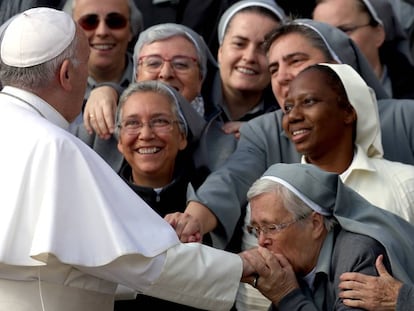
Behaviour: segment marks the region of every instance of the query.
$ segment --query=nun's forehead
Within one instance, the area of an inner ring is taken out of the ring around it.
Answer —
[[[183,34],[174,34],[169,36],[161,37],[151,40],[143,41],[141,47],[139,51],[139,54],[141,54],[143,49],[147,48],[152,45],[156,43],[159,44],[159,43],[163,44],[163,42],[175,40],[180,40],[180,41],[184,40],[189,43],[191,47],[189,48],[194,51],[197,56],[198,59],[199,57],[199,50],[198,52],[197,47],[191,39],[187,36]],[[183,47],[180,45],[178,46],[180,50],[184,51]],[[168,52],[168,49],[164,51]]]

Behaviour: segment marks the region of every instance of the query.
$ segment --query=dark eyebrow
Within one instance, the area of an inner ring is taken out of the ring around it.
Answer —
[[[246,37],[244,37],[240,35],[235,35],[230,37],[232,38],[230,39],[237,39],[245,41],[246,41],[250,40]]]
[[[308,54],[303,52],[293,52],[295,53],[288,54],[282,57],[283,62],[284,61],[287,61],[292,58],[298,56],[308,56]],[[269,64],[269,68],[276,65],[279,62],[273,62]]]

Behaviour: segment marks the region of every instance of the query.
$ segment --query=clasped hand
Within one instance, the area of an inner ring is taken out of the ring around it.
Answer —
[[[242,282],[248,283],[252,285],[257,274],[259,277],[255,284],[257,289],[274,304],[277,306],[282,298],[295,289],[299,287],[295,274],[291,265],[287,259],[282,254],[274,254],[267,249],[262,247],[258,247],[243,252],[239,254],[242,258],[246,265],[243,275]]]

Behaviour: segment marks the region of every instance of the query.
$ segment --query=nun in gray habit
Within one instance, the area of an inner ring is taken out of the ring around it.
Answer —
[[[414,266],[412,262],[414,255],[414,227],[400,217],[372,205],[353,190],[342,183],[340,177],[336,174],[327,172],[309,164],[275,164],[266,171],[261,178],[280,184],[292,192],[314,211],[325,216],[325,218],[334,218],[338,224],[328,233],[321,247],[316,265],[310,274],[315,274],[313,283],[307,277],[303,278],[313,290],[312,301],[304,295],[304,291],[299,289],[293,291],[284,296],[279,304],[279,310],[298,310],[300,305],[305,310],[331,310],[339,303],[338,292],[338,279],[340,274],[347,271],[338,271],[347,267],[352,271],[366,269],[365,264],[369,264],[364,256],[369,256],[371,250],[363,249],[364,238],[358,239],[358,235],[367,236],[379,242],[369,245],[380,244],[385,251],[384,258],[389,264],[393,276],[408,284],[414,284]],[[374,268],[376,254],[371,254],[374,259],[371,264]],[[351,239],[357,239],[357,243],[352,243]],[[260,287],[260,276],[256,284]],[[354,246],[349,248],[350,243]]]

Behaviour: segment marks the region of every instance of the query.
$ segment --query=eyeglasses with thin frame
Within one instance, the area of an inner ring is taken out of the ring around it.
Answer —
[[[248,232],[248,233],[253,235],[257,238],[259,238],[260,234],[260,233],[272,235],[279,232],[288,227],[308,217],[311,214],[307,214],[300,217],[289,222],[278,224],[272,224],[261,226],[257,226],[247,225],[246,228]]]
[[[372,23],[368,23],[366,24],[350,26],[338,26],[337,28],[345,33],[349,35],[350,34],[361,28],[367,27],[372,25],[370,24]]]
[[[153,132],[158,134],[162,133],[166,133],[170,132],[173,128],[173,123],[181,123],[177,120],[172,120],[165,117],[157,117],[151,119],[147,122],[143,122],[137,119],[128,119],[124,121],[120,124],[118,126],[125,134],[130,135],[138,135],[142,130],[146,124]]]
[[[186,73],[193,69],[195,64],[198,64],[198,60],[195,58],[190,56],[180,55],[175,56],[169,59],[164,58],[160,55],[145,55],[138,58],[138,65],[142,66],[145,71],[152,73],[158,73],[163,66],[165,62],[169,62],[174,71],[182,73]]]
[[[112,13],[107,14],[104,20],[107,27],[111,29],[117,30],[125,28],[127,26],[128,20],[126,17],[121,14],[116,12],[112,12]],[[89,14],[82,16],[78,21],[78,23],[84,30],[89,31],[94,30],[98,27],[100,22],[100,18],[99,15],[95,14]]]

